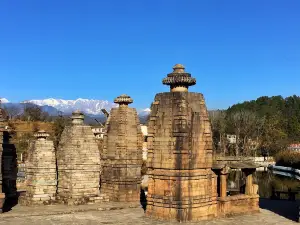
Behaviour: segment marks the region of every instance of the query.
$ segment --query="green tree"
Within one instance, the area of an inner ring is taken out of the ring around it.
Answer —
[[[54,144],[55,148],[57,148],[61,137],[61,135],[65,127],[66,126],[71,124],[71,122],[70,118],[61,116],[59,116],[54,119],[53,127],[54,135]]]

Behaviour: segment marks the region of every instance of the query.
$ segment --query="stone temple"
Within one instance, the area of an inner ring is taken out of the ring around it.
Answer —
[[[172,91],[157,94],[151,108],[151,112],[148,126],[148,156],[149,178],[147,216],[158,218],[171,219],[175,219],[179,221],[190,221],[215,217],[217,209],[217,193],[215,180],[215,176],[211,169],[212,165],[212,140],[210,124],[204,99],[202,94],[188,92],[188,87],[192,85],[196,84],[196,80],[190,74],[185,72],[183,65],[177,64],[172,72],[163,80],[163,84],[169,85]]]
[[[226,177],[228,173],[225,165],[213,165],[212,148],[212,133],[208,114],[203,95],[199,93],[188,92],[188,87],[196,84],[196,80],[190,74],[186,72],[183,65],[178,64],[173,67],[173,72],[169,74],[163,80],[163,84],[170,86],[170,92],[160,93],[157,94],[154,101],[151,106],[151,112],[148,124],[148,172],[149,178],[146,216],[159,219],[172,220],[176,220],[181,222],[203,220],[235,214],[258,211],[258,196],[252,183],[252,174],[254,170],[244,170],[247,176],[246,189],[246,193],[234,196],[226,196]]]
[[[114,201],[139,202],[140,198],[141,169],[142,163],[142,152],[143,136],[141,131],[140,124],[136,109],[127,107],[134,101],[129,96],[125,95],[121,95],[114,100],[115,103],[119,104],[119,108],[112,108],[106,124],[106,131],[104,135],[103,148],[103,173],[101,179],[101,190],[109,196],[110,200]]]
[[[178,64],[173,67],[173,72],[168,74],[162,83],[170,86],[170,92],[158,93],[151,106],[151,111],[148,123],[147,146],[148,151],[147,162],[149,180],[148,184],[147,207],[143,206],[146,211],[146,216],[157,219],[174,220],[182,222],[203,220],[237,214],[250,213],[259,211],[257,190],[258,186],[253,183],[253,175],[257,165],[246,163],[223,162],[212,157],[212,136],[211,127],[203,95],[199,93],[188,92],[188,87],[196,84],[196,79],[186,72],[183,65]],[[65,127],[55,153],[52,141],[48,140],[48,135],[43,131],[38,132],[29,154],[27,163],[27,193],[21,197],[21,203],[36,204],[61,203],[70,205],[91,204],[105,201],[126,202],[140,202],[141,184],[141,175],[143,144],[143,136],[138,115],[136,109],[127,107],[134,101],[127,95],[121,95],[113,101],[120,106],[112,109],[106,123],[103,143],[97,142],[91,127],[84,124],[84,115],[79,111],[73,112],[71,125]],[[17,174],[17,163],[16,148],[9,142],[10,136],[5,113],[0,107],[0,188],[0,212],[3,208],[3,203],[13,203],[17,196],[16,182]],[[245,176],[245,183],[240,188],[240,193],[227,197],[227,177],[230,169],[241,169]]]
[[[102,201],[104,196],[100,196],[100,158],[98,146],[94,135],[90,126],[84,124],[84,115],[79,110],[72,113],[72,126],[66,126],[62,134],[60,142],[58,147],[57,154],[58,183],[57,192],[57,199],[62,202],[72,205],[90,203]]]
[[[29,150],[26,165],[27,184],[27,188],[26,195],[20,199],[22,203],[27,205],[40,204],[49,204],[56,200],[57,179],[56,164],[56,158],[54,146],[53,141],[48,140],[49,134],[44,131],[45,130],[41,130],[35,134],[36,140],[32,144]]]

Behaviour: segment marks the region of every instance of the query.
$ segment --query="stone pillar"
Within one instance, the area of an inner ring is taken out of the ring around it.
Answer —
[[[245,194],[248,195],[252,195],[257,193],[254,193],[253,186],[253,173],[254,173],[256,169],[248,168],[244,168],[246,169],[242,169],[242,170],[244,173],[246,177]]]
[[[101,179],[101,191],[107,194],[112,201],[129,202],[140,202],[140,196],[141,173],[142,159],[142,152],[143,136],[141,130],[140,124],[136,109],[127,106],[134,101],[129,96],[125,95],[121,95],[114,100],[114,102],[119,104],[119,108],[112,108],[106,124],[103,146],[103,159],[104,163],[103,168],[103,173]]]
[[[227,176],[229,172],[227,167],[223,168],[220,172],[220,197],[223,198],[227,196]]]
[[[57,196],[58,200],[71,205],[85,204],[89,202],[91,203],[105,200],[105,201],[109,200],[105,196],[101,196],[99,188],[100,186],[100,159],[98,146],[94,135],[91,129],[91,127],[84,124],[84,114],[79,111],[75,111],[72,115],[72,126],[66,126],[61,136],[61,139],[58,147],[57,154],[58,181]]]
[[[56,160],[55,151],[53,141],[46,139],[50,136],[44,130],[40,130],[39,132],[34,135],[36,139],[30,146],[27,159],[25,163],[26,165],[26,173],[27,191],[25,196],[20,199],[22,204],[29,205],[33,205],[38,204],[46,205],[51,203],[55,201],[56,192],[57,186],[57,181]]]
[[[171,92],[157,94],[151,108],[151,112],[148,124],[148,166],[149,182],[147,199],[148,203],[146,213],[147,216],[161,219],[183,221],[195,221],[208,219],[217,216],[217,203],[216,178],[212,170],[212,136],[210,123],[207,110],[204,99],[202,94],[188,92],[188,87],[195,84],[196,80],[192,78],[190,74],[185,72],[183,65],[177,64],[172,72],[163,80],[163,84],[170,85]]]

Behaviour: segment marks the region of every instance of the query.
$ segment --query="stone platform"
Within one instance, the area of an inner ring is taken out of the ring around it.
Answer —
[[[0,225],[13,225],[17,224],[28,225],[58,225],[62,224],[67,225],[77,225],[82,224],[95,225],[93,224],[129,225],[133,224],[138,225],[161,225],[180,224],[177,222],[161,221],[155,220],[145,217],[144,213],[138,204],[118,203],[108,202],[110,203],[105,203],[90,205],[70,206],[58,205],[41,206],[37,207],[17,206],[7,213],[0,214]],[[260,209],[261,213],[252,214],[219,219],[215,219],[210,221],[203,221],[195,223],[188,223],[186,224],[209,225],[246,225],[259,224],[270,225],[277,224],[284,225],[297,224],[297,223],[278,214],[266,209]],[[292,204],[292,202],[272,201],[272,205],[273,205]],[[289,206],[293,208],[293,205]]]

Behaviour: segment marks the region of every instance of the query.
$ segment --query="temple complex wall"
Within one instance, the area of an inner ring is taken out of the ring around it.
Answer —
[[[218,217],[223,217],[237,215],[245,214],[250,213],[254,213],[259,212],[259,197],[257,194],[251,195],[246,195],[240,194],[242,195],[228,196],[226,197],[218,200]]]

